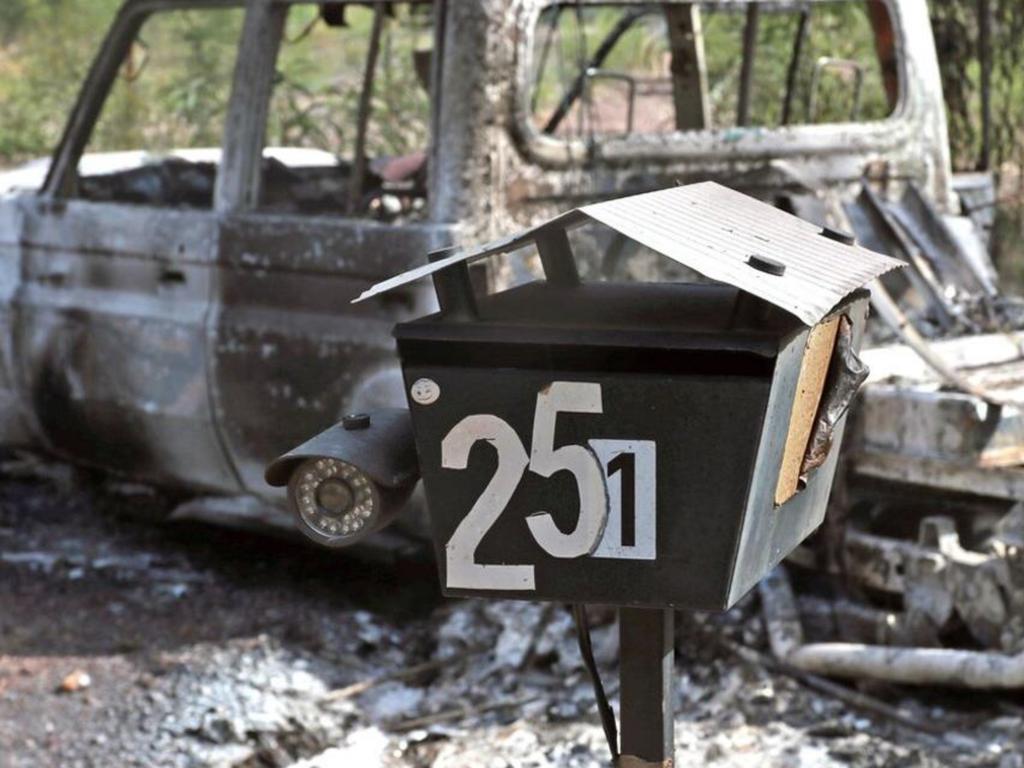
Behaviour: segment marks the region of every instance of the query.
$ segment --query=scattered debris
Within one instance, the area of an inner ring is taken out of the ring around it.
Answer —
[[[784,569],[778,568],[758,585],[772,650],[778,659],[804,672],[853,679],[872,679],[906,684],[960,686],[971,688],[993,688],[1016,689],[1024,688],[1024,653],[1012,656],[1000,653],[942,648],[894,647],[843,642],[805,644],[797,604]]]
[[[63,693],[76,693],[90,687],[92,683],[92,679],[88,673],[82,670],[75,670],[66,676],[61,682],[58,688],[58,692]]]
[[[108,494],[104,488],[81,485],[68,497],[46,482],[9,481],[0,484],[0,523],[18,535],[0,540],[0,553],[16,543],[21,551],[68,553],[71,546],[117,559],[118,567],[94,568],[90,553],[77,580],[69,579],[65,561],[41,571],[28,560],[0,558],[0,750],[5,768],[106,765],[182,768],[330,768],[354,766],[461,768],[468,765],[606,767],[609,759],[590,684],[581,661],[571,615],[562,607],[513,602],[443,601],[436,593],[433,572],[411,575],[399,566],[376,566],[295,543],[179,524],[162,528],[131,517],[140,499]],[[772,659],[756,595],[727,614],[679,621],[676,739],[680,764],[881,768],[958,765],[970,768],[1015,768],[1014,758],[1022,749],[1022,710],[1011,699],[981,692],[959,699],[938,692],[889,686],[862,690],[794,670]],[[613,706],[618,707],[616,612],[595,607],[590,610],[594,656]],[[166,597],[161,567],[193,574],[185,600]],[[53,696],[69,670],[87,670],[92,684],[77,695]],[[145,503],[174,506],[156,495]],[[124,562],[161,566],[123,569]]]

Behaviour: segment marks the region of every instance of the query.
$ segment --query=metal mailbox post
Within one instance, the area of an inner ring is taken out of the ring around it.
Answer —
[[[396,327],[420,472],[424,482],[442,589],[449,595],[620,605],[622,644],[623,755],[659,764],[671,759],[671,609],[726,610],[821,523],[835,470],[847,405],[864,372],[856,356],[867,313],[866,283],[899,263],[859,247],[840,233],[824,230],[711,182],[585,206],[511,238],[474,250],[436,253],[429,264],[367,290],[361,300],[430,275],[434,281],[441,311]],[[584,223],[606,228],[706,276],[705,283],[592,283],[579,280],[570,233]],[[534,245],[547,278],[486,296],[473,293],[467,263]]]

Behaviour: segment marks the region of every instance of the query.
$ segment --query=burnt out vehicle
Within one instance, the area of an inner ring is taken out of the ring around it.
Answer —
[[[895,487],[931,487],[942,494],[966,546],[1006,552],[1006,508],[1022,495],[1020,426],[1014,395],[1019,306],[1002,295],[986,249],[987,178],[953,178],[936,54],[925,0],[781,0],[698,2],[495,0],[346,3],[297,0],[127,0],[105,38],[53,157],[0,176],[0,293],[0,417],[4,442],[33,445],[82,463],[207,497],[248,501],[220,508],[241,515],[256,505],[269,520],[285,521],[282,492],[264,482],[264,466],[347,413],[406,404],[391,333],[394,323],[426,312],[434,300],[429,285],[411,285],[373,302],[348,303],[372,284],[420,264],[435,248],[489,240],[590,201],[710,178],[819,223],[853,231],[862,244],[905,260],[909,266],[873,286],[874,344],[896,344],[882,354],[896,366],[867,390],[848,464],[852,498],[863,477]],[[912,588],[903,559],[938,552],[929,503],[905,504],[887,490],[848,504],[862,581],[896,599]],[[585,229],[578,234],[587,279],[658,278],[650,255]],[[980,644],[1010,651],[1024,634],[1001,630],[1020,609],[1009,597],[977,623]],[[523,252],[475,277],[504,285],[531,277],[534,256]],[[952,608],[906,636],[935,643],[961,618]],[[951,355],[929,345],[940,337],[961,351]],[[831,566],[850,561],[841,541]],[[893,555],[891,543],[914,543]]]
[[[0,386],[4,440],[37,444],[69,458],[151,481],[218,493],[276,498],[262,480],[265,462],[347,412],[403,401],[390,334],[394,322],[419,311],[428,294],[410,290],[375,304],[348,304],[371,283],[422,262],[427,252],[460,241],[483,241],[580,202],[710,177],[799,211],[813,204],[841,208],[869,173],[879,180],[880,195],[912,181],[937,211],[955,211],[934,48],[928,36],[910,33],[928,25],[924,2],[694,3],[583,2],[315,3],[268,0],[128,0],[107,35],[52,159],[6,175],[0,213],[4,306]],[[797,44],[786,66],[757,55],[757,43],[783,35]],[[594,269],[611,275],[637,267],[612,243],[596,260]],[[155,114],[147,100],[162,90],[182,91],[179,115]],[[189,30],[204,22],[222,30],[214,45],[192,42]],[[93,153],[90,144],[124,151]],[[844,87],[823,88],[829,77]]]

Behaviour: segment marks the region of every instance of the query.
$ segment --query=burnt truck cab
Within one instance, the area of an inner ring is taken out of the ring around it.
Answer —
[[[98,53],[51,160],[8,177],[0,209],[0,428],[4,442],[33,444],[69,459],[160,484],[186,486],[197,493],[256,497],[279,505],[284,494],[263,481],[266,462],[349,413],[405,403],[391,331],[395,323],[430,311],[434,298],[427,288],[411,286],[372,303],[350,304],[367,286],[421,263],[428,252],[457,243],[481,242],[590,201],[711,178],[800,214],[875,233],[848,208],[867,189],[883,203],[916,189],[943,221],[960,212],[952,187],[942,95],[925,0],[686,2],[507,0],[351,3],[297,0],[126,0]],[[624,258],[621,241],[592,243],[590,274],[622,276],[642,259]],[[150,94],[181,92],[174,114],[154,115]],[[207,17],[216,17],[217,50],[190,33]],[[509,262],[484,278],[509,283],[526,267]],[[136,141],[135,153],[105,154],[113,137]],[[161,75],[161,51],[193,79]],[[767,49],[782,38],[792,55],[782,62]],[[156,124],[134,132],[121,130],[140,114]]]

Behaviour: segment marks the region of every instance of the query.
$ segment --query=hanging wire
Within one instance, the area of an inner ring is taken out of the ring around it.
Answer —
[[[617,763],[619,757],[617,724],[614,712],[607,697],[594,656],[592,646],[589,619],[585,604],[573,604],[572,612],[577,632],[578,643],[584,665],[591,680],[602,726],[611,755],[613,763]]]

